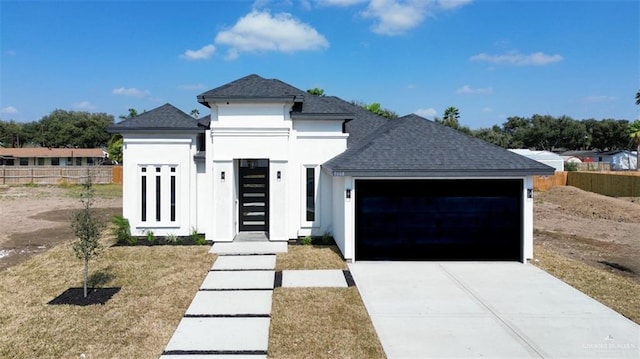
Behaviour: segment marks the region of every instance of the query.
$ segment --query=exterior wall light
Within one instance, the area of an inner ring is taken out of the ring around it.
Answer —
[[[277,172],[276,176],[278,181],[281,181],[281,171],[277,171]]]
[[[225,180],[225,171],[222,171],[221,173],[221,177],[220,177],[222,182],[226,181]]]
[[[533,197],[533,189],[529,188],[527,190],[527,197],[528,199],[532,199]]]
[[[346,199],[351,199],[351,189],[346,189]]]

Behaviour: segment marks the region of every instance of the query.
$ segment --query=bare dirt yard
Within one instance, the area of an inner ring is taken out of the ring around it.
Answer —
[[[36,254],[45,251],[74,237],[70,224],[75,211],[81,209],[81,204],[79,196],[79,186],[66,187],[50,186],[0,186],[0,271],[14,265],[24,261]],[[122,203],[121,186],[101,185],[96,185],[96,199],[95,204],[96,212],[104,218],[107,224],[112,216],[122,213]]]
[[[571,259],[580,261],[590,266],[612,272],[632,279],[640,283],[640,205],[637,199],[612,198],[581,190],[574,187],[556,187],[546,192],[537,193],[535,198],[534,213],[535,243]]]

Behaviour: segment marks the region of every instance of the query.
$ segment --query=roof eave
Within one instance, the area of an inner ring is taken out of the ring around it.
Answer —
[[[373,169],[369,170],[355,169],[328,168],[332,176],[339,177],[349,176],[354,177],[410,177],[414,178],[423,177],[449,178],[454,177],[464,178],[477,177],[522,177],[536,175],[553,175],[555,170],[529,169],[521,169],[517,170],[511,169],[489,170],[457,170],[453,169],[449,170],[413,170],[401,169],[395,170]]]
[[[295,120],[295,119],[304,120],[340,120],[345,121],[343,120],[350,121],[356,117],[353,114],[349,113],[305,113],[291,112],[291,118]]]
[[[112,133],[147,133],[160,132],[183,133],[201,133],[206,131],[206,128],[202,127],[130,127],[132,128],[124,127],[111,126],[107,128],[107,132]]]
[[[282,102],[289,103],[304,102],[304,96],[294,95],[286,96],[264,97],[231,96],[216,96],[199,95],[197,98],[198,102],[210,108],[209,104],[213,104],[222,102],[228,104],[231,102],[243,104],[248,103],[267,103]]]

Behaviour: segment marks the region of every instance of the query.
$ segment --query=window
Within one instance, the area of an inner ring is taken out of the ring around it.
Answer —
[[[146,168],[141,168],[142,175],[141,178],[141,221],[144,222],[146,221],[147,203],[147,182],[146,180],[147,178],[145,174],[146,172]]]
[[[77,166],[81,166],[82,164],[82,158],[80,157],[76,157],[75,160],[76,161],[75,165]]]
[[[176,169],[175,167],[171,167],[170,188],[171,195],[170,200],[170,219],[173,223],[176,219],[176,177],[175,175]]]
[[[90,157],[87,157],[87,165],[93,165],[94,163],[94,158]]]
[[[44,158],[37,158],[37,165],[39,166],[43,166],[44,164]]]
[[[59,166],[60,162],[60,158],[58,157],[52,157],[51,160],[51,165],[54,166]]]
[[[316,217],[315,208],[315,168],[308,167],[306,170],[306,221],[310,222],[314,222]]]
[[[73,166],[73,157],[68,157],[67,160],[67,165],[69,166]]]
[[[156,212],[156,221],[159,222],[161,221],[161,171],[161,167],[156,167],[155,169],[156,175],[155,179],[156,179],[155,183],[156,197]]]
[[[171,164],[169,165],[144,165],[139,167],[139,196],[138,198],[140,221],[160,226],[173,226],[179,217],[179,181],[177,165]]]
[[[20,166],[28,166],[29,162],[28,158],[20,158],[19,162]]]
[[[14,165],[14,159],[7,159],[5,163],[5,165],[12,166]]]

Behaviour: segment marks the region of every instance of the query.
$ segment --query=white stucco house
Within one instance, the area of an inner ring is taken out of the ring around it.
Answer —
[[[196,100],[211,113],[197,120],[168,104],[112,126],[109,131],[121,133],[124,139],[123,215],[128,218],[135,236],[149,229],[157,235],[187,235],[195,229],[214,242],[232,242],[240,232],[265,232],[270,241],[284,241],[301,236],[331,234],[346,260],[408,259],[505,260],[525,261],[533,255],[533,224],[532,175],[553,175],[553,168],[414,115],[388,120],[338,98],[316,96],[277,80],[251,75],[200,94]]]

